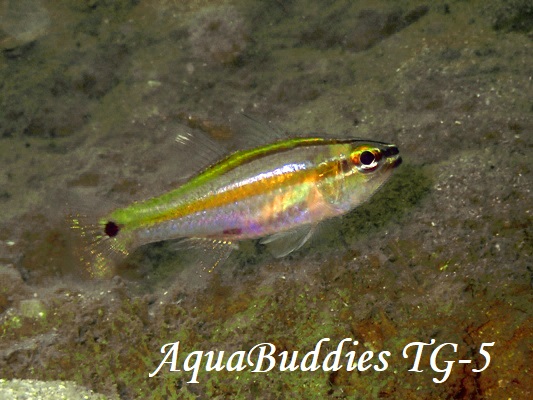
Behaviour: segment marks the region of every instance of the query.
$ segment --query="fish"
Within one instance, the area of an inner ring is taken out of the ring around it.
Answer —
[[[397,145],[377,141],[354,138],[335,138],[311,136],[275,140],[271,143],[233,152],[207,168],[179,187],[163,194],[112,211],[91,225],[86,225],[78,215],[71,217],[71,227],[77,230],[87,240],[88,250],[83,258],[95,271],[104,270],[109,259],[116,255],[127,256],[131,250],[149,243],[170,240],[187,240],[194,243],[202,243],[227,255],[241,240],[258,239],[269,248],[274,257],[283,257],[300,248],[307,242],[322,221],[345,214],[370,198],[383,184],[402,162]]]

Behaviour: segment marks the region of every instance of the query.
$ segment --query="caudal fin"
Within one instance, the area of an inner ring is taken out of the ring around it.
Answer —
[[[89,275],[94,278],[100,278],[111,277],[115,274],[115,266],[129,254],[131,239],[127,232],[122,232],[118,226],[109,221],[97,220],[80,213],[70,213],[68,216],[68,221],[73,234],[73,250],[76,257],[80,262],[82,266]]]

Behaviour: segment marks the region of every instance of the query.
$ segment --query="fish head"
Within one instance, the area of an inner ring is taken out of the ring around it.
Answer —
[[[364,202],[370,198],[392,174],[393,170],[401,164],[402,160],[399,154],[399,150],[396,145],[379,142],[369,141],[354,140],[347,143],[342,156],[342,188],[337,199],[339,207],[345,210],[351,209]]]

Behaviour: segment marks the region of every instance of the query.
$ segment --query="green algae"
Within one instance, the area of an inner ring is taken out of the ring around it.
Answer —
[[[42,319],[46,318],[47,314],[46,309],[44,305],[40,300],[34,299],[29,299],[27,300],[22,300],[19,306],[21,315],[26,318],[35,319]]]

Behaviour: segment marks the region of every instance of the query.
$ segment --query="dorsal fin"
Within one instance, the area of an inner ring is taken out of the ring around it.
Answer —
[[[230,118],[230,122],[232,129],[238,137],[237,138],[239,142],[244,142],[239,144],[242,150],[265,146],[271,143],[284,140],[289,136],[271,122],[264,122],[256,117],[247,114],[241,113]]]
[[[190,131],[184,130],[176,135],[176,142],[181,146],[186,146],[188,154],[195,159],[204,161],[203,169],[229,156],[237,151],[243,152],[277,142],[287,138],[280,129],[275,127],[271,124],[266,124],[253,117],[246,114],[237,114],[229,118],[228,125],[216,124],[210,121],[200,119],[189,116],[183,122],[193,130]]]

